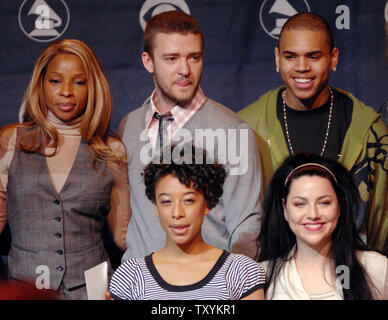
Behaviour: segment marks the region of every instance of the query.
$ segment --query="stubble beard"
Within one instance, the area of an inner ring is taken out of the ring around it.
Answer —
[[[164,99],[167,99],[172,102],[176,105],[183,106],[191,102],[191,101],[195,95],[199,87],[200,82],[199,80],[197,84],[195,87],[192,91],[189,97],[183,98],[185,97],[179,97],[170,90],[163,85],[161,84],[163,84],[158,78],[157,74],[154,74],[154,78],[155,86],[159,89],[160,93],[164,96]]]

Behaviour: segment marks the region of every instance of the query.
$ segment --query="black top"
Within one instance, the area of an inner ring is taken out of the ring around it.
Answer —
[[[292,109],[286,105],[286,113],[290,138],[294,153],[306,152],[320,155],[324,142],[328,124],[330,105],[330,96],[325,104],[318,108],[312,110],[302,111]],[[332,88],[333,92],[333,107],[332,120],[328,137],[326,148],[323,156],[337,160],[341,152],[343,142],[347,131],[350,125],[352,119],[353,103],[351,99],[345,95]],[[288,148],[290,150],[287,139],[284,120],[282,94],[284,89],[279,91],[277,99],[277,116],[281,124]]]

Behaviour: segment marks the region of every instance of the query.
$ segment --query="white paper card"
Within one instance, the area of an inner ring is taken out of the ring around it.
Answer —
[[[92,268],[85,271],[84,274],[85,276],[88,300],[105,300],[105,293],[108,289],[108,264],[106,261]]]

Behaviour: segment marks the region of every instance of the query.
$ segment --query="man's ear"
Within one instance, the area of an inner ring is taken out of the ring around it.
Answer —
[[[338,65],[339,55],[339,51],[337,47],[334,47],[331,53],[331,66],[330,64],[331,71],[336,71],[336,69]]]
[[[205,216],[209,214],[211,210],[208,206],[207,204],[204,212],[204,214]]]
[[[156,217],[159,217],[159,213],[156,204],[154,207],[154,212]]]
[[[277,46],[276,46],[274,50],[275,58],[276,69],[279,70],[279,50]]]
[[[154,73],[154,66],[152,58],[147,52],[143,52],[142,55],[142,59],[143,65],[148,72],[152,74]]]

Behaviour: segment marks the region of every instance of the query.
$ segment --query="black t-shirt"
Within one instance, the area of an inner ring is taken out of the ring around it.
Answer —
[[[306,152],[320,155],[324,142],[328,123],[330,107],[330,96],[326,103],[321,107],[306,111],[294,110],[290,108],[286,105],[286,112],[289,134],[294,153]],[[353,103],[351,99],[343,94],[333,89],[333,109],[331,125],[329,131],[327,144],[323,156],[336,160],[338,160],[346,133],[351,123],[353,108]],[[277,99],[277,116],[281,124],[288,148],[290,150],[287,140],[284,119],[282,93],[284,89],[279,92]]]

